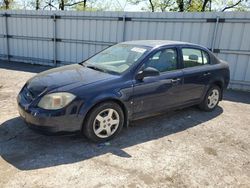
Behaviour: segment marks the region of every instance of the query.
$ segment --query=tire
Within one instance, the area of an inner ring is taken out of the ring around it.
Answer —
[[[212,86],[211,86],[204,98],[202,102],[200,103],[199,108],[202,110],[206,111],[210,112],[208,111],[213,111],[217,106],[221,97],[221,90],[218,86],[214,85]]]
[[[83,134],[89,139],[94,142],[104,142],[113,138],[121,131],[124,124],[124,115],[123,111],[120,106],[116,103],[112,102],[103,102],[105,103],[101,103],[96,106],[88,113],[87,118],[83,126]]]

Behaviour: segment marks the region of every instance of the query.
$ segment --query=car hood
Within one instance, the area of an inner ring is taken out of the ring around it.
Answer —
[[[112,78],[116,76],[114,75],[113,75],[101,72],[91,69],[90,69],[79,64],[75,64],[73,65],[69,65],[51,69],[40,73],[35,76],[29,80],[28,81],[26,85],[29,90],[34,96],[34,97],[42,93],[42,92],[49,91],[59,88],[63,87],[69,89],[75,88],[76,87],[85,85]]]

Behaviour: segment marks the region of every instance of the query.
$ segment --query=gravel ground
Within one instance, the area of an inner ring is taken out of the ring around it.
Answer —
[[[44,67],[14,63],[8,64],[0,61],[0,187],[85,187],[206,187],[250,187],[250,93],[227,91],[224,99],[216,110],[210,113],[202,112],[194,107],[139,121],[133,122],[129,128],[125,128],[117,138],[104,145],[92,144],[79,135],[47,136],[34,132],[26,127],[25,123],[18,116],[16,101],[17,94],[25,82],[39,71],[47,69]]]

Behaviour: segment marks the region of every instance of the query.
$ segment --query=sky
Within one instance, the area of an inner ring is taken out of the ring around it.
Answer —
[[[148,5],[144,2],[143,4],[143,2],[138,4],[139,5],[134,5],[130,3],[127,3],[126,0],[115,0],[120,4],[121,4],[122,7],[125,7],[125,9],[123,10],[128,11],[141,11],[143,7],[145,7]]]

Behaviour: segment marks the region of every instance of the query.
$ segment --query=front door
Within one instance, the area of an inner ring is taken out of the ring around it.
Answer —
[[[183,76],[183,71],[178,69],[178,63],[177,52],[175,48],[169,48],[160,50],[151,56],[145,63],[142,67],[142,70],[148,67],[152,67],[156,69],[160,72],[160,75],[151,77],[146,77],[142,80],[133,80],[134,89],[133,92],[133,113],[135,119],[145,116],[151,115],[176,106],[180,105],[181,99],[180,94]]]

